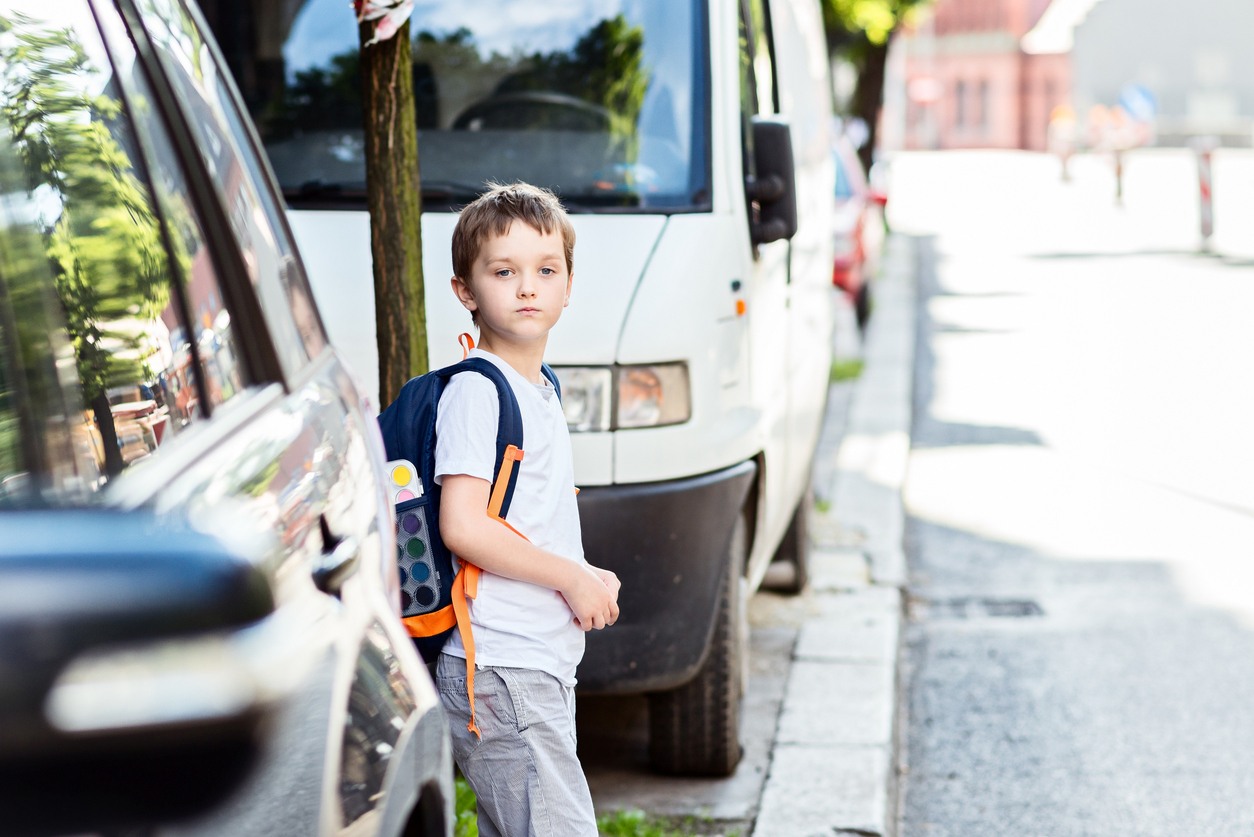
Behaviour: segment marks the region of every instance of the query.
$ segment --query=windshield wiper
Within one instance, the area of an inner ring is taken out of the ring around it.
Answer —
[[[284,197],[289,200],[330,200],[359,201],[365,198],[365,190],[361,188],[346,188],[342,183],[332,183],[320,180],[306,182],[295,188],[287,187],[283,189]]]

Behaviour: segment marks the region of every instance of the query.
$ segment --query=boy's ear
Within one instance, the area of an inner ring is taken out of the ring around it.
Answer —
[[[473,293],[466,282],[462,278],[454,275],[451,279],[451,285],[454,292],[463,306],[469,311],[473,312],[477,310],[477,303],[474,298]]]
[[[574,275],[572,271],[568,277],[567,286],[563,303],[563,307],[568,307],[569,305]]]

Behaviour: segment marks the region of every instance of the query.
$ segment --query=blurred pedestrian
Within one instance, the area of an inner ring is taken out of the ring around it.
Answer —
[[[1050,152],[1058,155],[1061,163],[1061,175],[1064,182],[1070,182],[1069,161],[1075,150],[1077,139],[1077,124],[1075,114],[1070,105],[1062,104],[1055,107],[1051,113],[1047,130],[1048,146]]]

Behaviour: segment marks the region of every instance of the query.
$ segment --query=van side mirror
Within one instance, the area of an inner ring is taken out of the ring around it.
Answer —
[[[146,828],[202,812],[225,798],[244,780],[258,751],[259,731],[270,703],[248,655],[272,636],[274,603],[267,575],[251,560],[214,538],[142,512],[48,510],[0,511],[0,808],[4,833],[31,836]]]
[[[746,178],[746,195],[749,200],[757,203],[759,208],[757,220],[751,220],[751,241],[755,245],[792,238],[798,227],[794,161],[789,124],[777,119],[754,117],[752,121],[756,177]]]

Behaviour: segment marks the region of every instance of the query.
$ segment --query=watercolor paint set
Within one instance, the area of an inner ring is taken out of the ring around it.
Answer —
[[[425,614],[437,608],[439,597],[439,573],[434,564],[430,547],[429,501],[414,464],[406,460],[394,460],[387,463],[389,477],[388,492],[394,506],[401,586],[402,615],[407,617]]]

